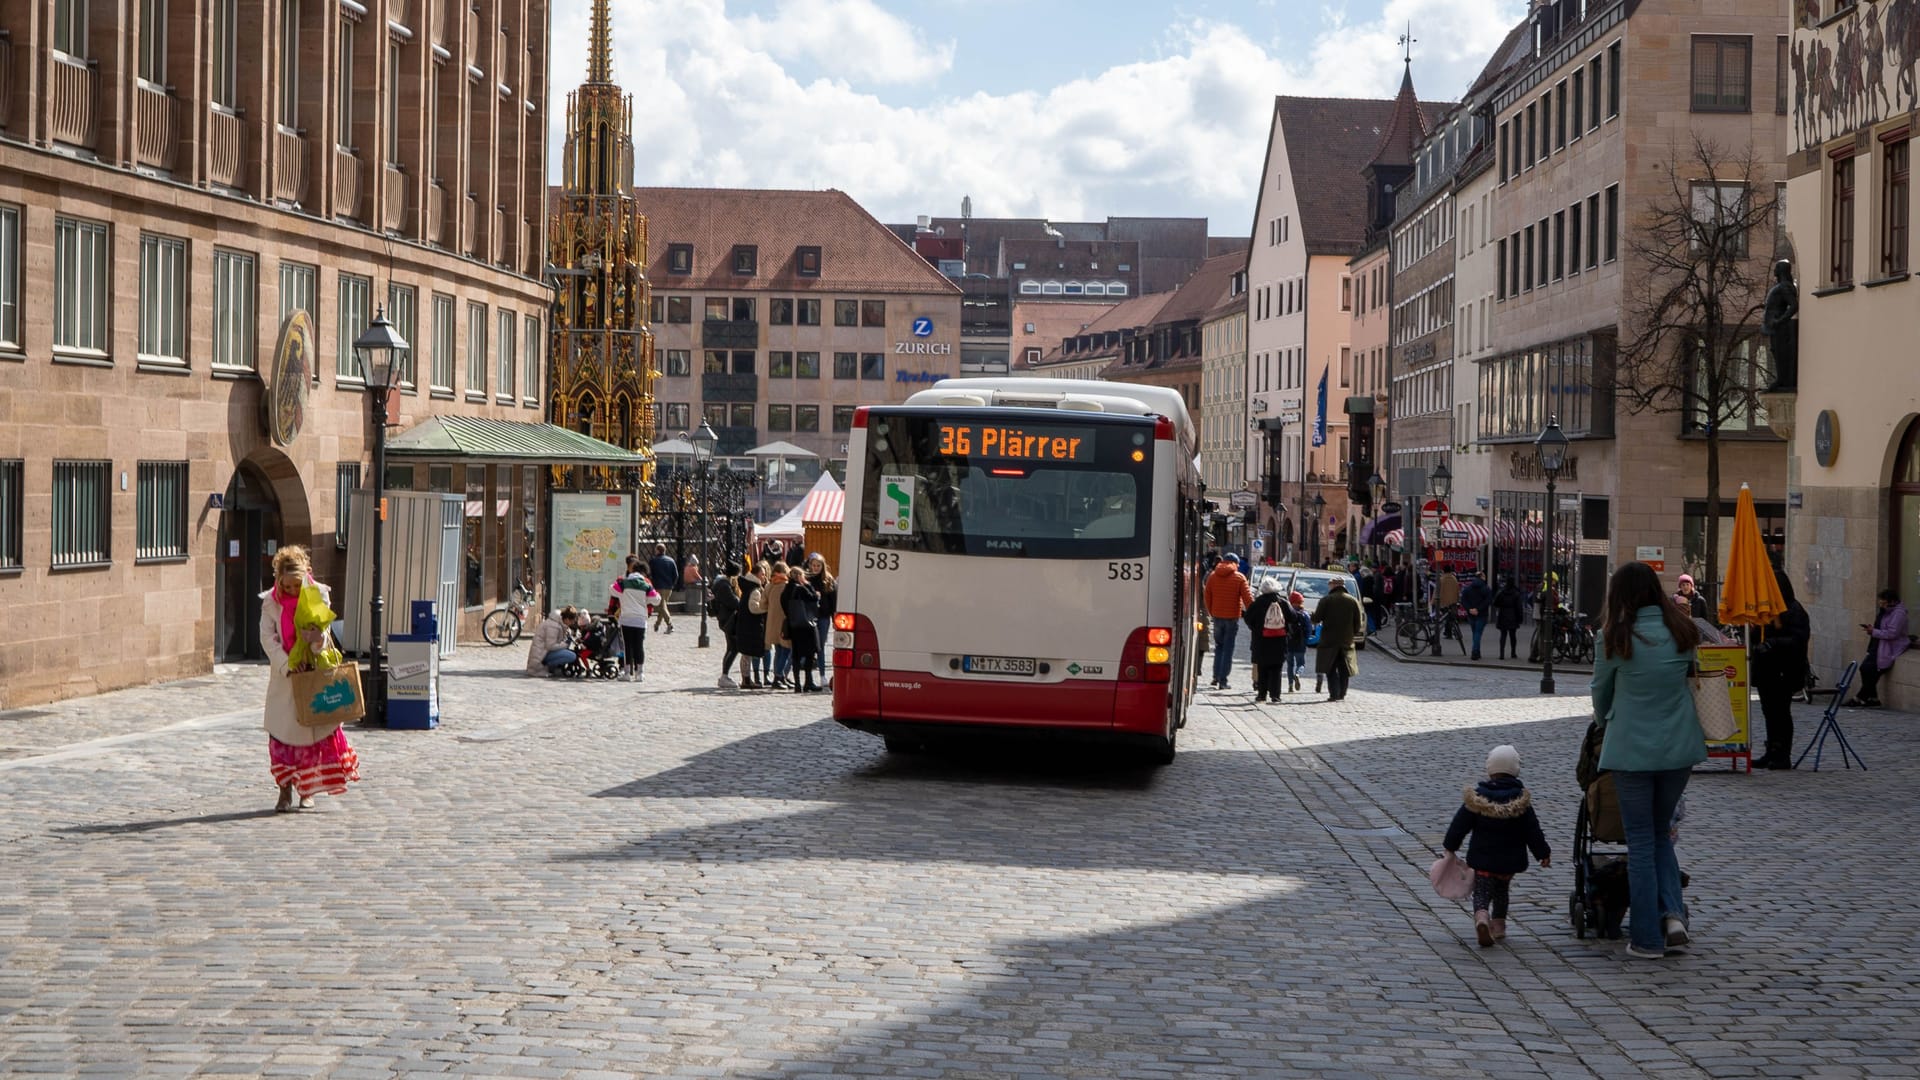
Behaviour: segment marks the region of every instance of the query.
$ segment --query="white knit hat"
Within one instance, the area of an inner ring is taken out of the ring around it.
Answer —
[[[1504,744],[1494,748],[1489,752],[1486,762],[1486,771],[1489,777],[1501,774],[1518,776],[1520,772],[1520,760],[1517,748]]]

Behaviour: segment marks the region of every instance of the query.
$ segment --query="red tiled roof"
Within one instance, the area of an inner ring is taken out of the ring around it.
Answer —
[[[648,187],[635,189],[634,198],[648,222],[648,277],[656,288],[725,290],[776,289],[799,293],[848,292],[893,294],[960,293],[960,289],[845,193],[837,190],[814,191]],[[731,255],[737,244],[757,247],[758,274],[750,278],[732,275]],[[669,246],[682,243],[693,245],[693,273],[668,274]],[[818,277],[798,275],[796,250],[803,246],[818,246],[823,253]]]
[[[1301,233],[1310,254],[1351,254],[1365,238],[1368,190],[1358,174],[1373,158],[1392,123],[1396,102],[1379,99],[1280,97],[1275,100],[1275,127],[1284,139],[1299,207]],[[1428,125],[1450,106],[1446,103],[1419,103],[1421,123]]]
[[[1015,302],[1012,315],[1012,345],[1015,355],[1013,363],[1016,368],[1025,368],[1025,349],[1040,348],[1043,357],[1057,349],[1064,338],[1076,335],[1086,330],[1095,320],[1109,312],[1114,304],[1099,302],[1055,301]],[[1036,328],[1028,334],[1024,328],[1029,322]]]
[[[1225,298],[1230,288],[1233,275],[1247,266],[1248,256],[1244,251],[1207,258],[1187,282],[1177,290],[1156,317],[1155,323],[1172,323],[1199,319]]]

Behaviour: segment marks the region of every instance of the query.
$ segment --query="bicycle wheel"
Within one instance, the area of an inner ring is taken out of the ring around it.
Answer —
[[[1396,641],[1402,653],[1412,654],[1420,651],[1426,643],[1425,629],[1422,623],[1415,619],[1408,618],[1400,620],[1395,628]]]
[[[521,634],[522,626],[520,618],[507,608],[498,608],[488,613],[483,622],[482,629],[484,638],[493,646],[502,647],[513,644]]]

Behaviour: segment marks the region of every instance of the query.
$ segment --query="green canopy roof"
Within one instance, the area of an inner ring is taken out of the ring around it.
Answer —
[[[398,457],[445,458],[563,464],[636,465],[650,460],[647,456],[552,424],[515,421],[456,415],[443,415],[430,418],[388,441],[387,453]]]

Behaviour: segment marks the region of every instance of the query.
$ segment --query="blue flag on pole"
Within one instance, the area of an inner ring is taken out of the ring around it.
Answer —
[[[1323,371],[1318,390],[1317,412],[1312,439],[1312,445],[1316,447],[1324,446],[1326,442],[1326,416],[1328,404],[1328,373]]]

